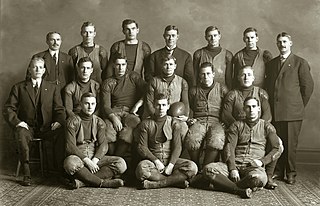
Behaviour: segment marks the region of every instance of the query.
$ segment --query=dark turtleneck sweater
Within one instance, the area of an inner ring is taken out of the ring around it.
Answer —
[[[206,85],[201,84],[201,87],[206,96],[207,99],[208,97],[208,95],[210,91],[211,91],[214,86],[214,81],[211,86],[207,87]]]
[[[165,135],[163,131],[163,127],[165,123],[167,117],[166,115],[163,117],[159,117],[155,119],[155,121],[157,125],[158,131],[157,129],[156,137],[156,141],[160,142],[161,143],[165,143],[163,142],[167,141]]]
[[[83,112],[82,110],[79,114],[80,117],[82,121],[81,122],[82,125],[84,129],[83,131],[84,133],[84,141],[90,141],[92,138],[92,124],[93,120],[92,115],[88,115],[84,113]]]
[[[90,80],[87,82],[83,82],[80,80],[78,80],[77,83],[80,87],[80,89],[82,93],[83,94],[89,92],[91,92],[90,84]]]
[[[213,58],[219,54],[221,52],[222,48],[220,46],[218,47],[213,47],[210,45],[209,44],[206,48],[208,52]]]

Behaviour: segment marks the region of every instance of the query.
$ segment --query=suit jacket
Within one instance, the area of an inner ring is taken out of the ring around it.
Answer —
[[[174,73],[182,77],[188,82],[189,86],[190,87],[194,85],[195,85],[195,80],[193,68],[192,58],[190,54],[184,50],[181,49],[177,47],[174,50],[172,55],[176,58],[177,67]],[[165,46],[164,48],[158,50],[152,53],[150,57],[149,66],[145,71],[145,77],[146,81],[150,81],[152,77],[161,75],[163,64],[163,59],[169,55],[168,51]]]
[[[6,102],[3,109],[3,113],[4,117],[10,126],[14,127],[22,121],[26,122],[29,125],[33,125],[36,111],[36,103],[33,86],[31,80],[27,80],[16,84],[12,88],[9,97]],[[64,106],[63,108],[59,87],[54,84],[47,81],[43,80],[41,84],[39,92],[40,92],[41,111],[43,123],[40,128],[40,132],[50,128],[52,122],[58,122],[63,126],[65,121],[66,116]]]
[[[310,72],[310,68],[308,62],[302,58],[298,56],[291,53],[281,68],[280,58],[279,56],[273,59],[267,63],[266,72],[266,89],[269,95],[271,108],[274,119],[274,121],[287,121],[302,120],[304,113],[304,108],[307,104],[311,96],[314,87],[314,83]]]
[[[72,58],[67,54],[63,52],[59,51],[58,60],[59,78],[57,79],[55,77],[55,67],[56,65],[51,55],[48,50],[38,53],[33,56],[42,57],[45,61],[46,71],[44,79],[49,81],[54,82],[57,84],[56,79],[60,82],[59,84],[61,89],[67,84],[74,80],[76,72],[74,68]]]

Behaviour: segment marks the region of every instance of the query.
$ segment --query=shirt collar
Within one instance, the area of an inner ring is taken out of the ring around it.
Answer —
[[[43,80],[39,79],[35,79],[31,78],[33,88],[34,87],[35,87],[37,84],[39,89],[41,85],[41,81]]]
[[[50,49],[49,48],[49,52],[52,57],[53,57],[54,54],[56,54],[56,58],[58,58],[59,50],[58,51],[54,51]]]
[[[173,51],[177,46],[176,45],[172,48],[167,47],[169,46],[165,46],[168,51]]]
[[[280,58],[282,58],[287,59],[288,57],[291,53],[290,51],[289,53],[282,55],[280,53]]]

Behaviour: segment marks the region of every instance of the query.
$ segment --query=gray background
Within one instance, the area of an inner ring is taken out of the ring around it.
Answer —
[[[293,52],[307,60],[312,68],[312,73],[315,83],[315,90],[306,111],[305,119],[300,137],[299,151],[313,151],[320,152],[319,124],[320,120],[319,97],[319,69],[320,61],[319,57],[320,49],[319,45],[320,39],[320,0],[314,0],[196,0],[113,0],[1,0],[1,37],[0,46],[1,50],[0,57],[1,66],[0,75],[0,105],[2,106],[7,98],[11,87],[14,83],[23,80],[26,68],[30,58],[33,54],[46,49],[45,36],[49,31],[59,31],[63,37],[62,50],[66,52],[73,46],[81,42],[80,27],[84,21],[91,21],[95,23],[97,32],[96,42],[109,50],[112,43],[123,38],[121,30],[121,21],[126,18],[134,18],[139,24],[140,30],[139,39],[148,42],[153,51],[164,46],[164,41],[162,36],[164,27],[169,24],[173,24],[179,27],[180,33],[179,46],[192,54],[197,49],[206,45],[204,38],[204,31],[207,26],[212,25],[217,26],[222,32],[221,45],[230,50],[233,54],[244,47],[242,39],[242,33],[245,28],[252,26],[258,29],[259,39],[258,46],[263,49],[268,49],[275,56],[279,55],[275,42],[275,38],[278,33],[285,31],[291,34],[293,38]],[[0,156],[1,168],[6,167],[8,162],[13,162],[15,155],[14,142],[9,128],[0,114]]]

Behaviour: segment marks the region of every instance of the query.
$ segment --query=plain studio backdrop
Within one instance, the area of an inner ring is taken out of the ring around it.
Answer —
[[[180,0],[55,0],[0,0],[1,6],[1,23],[0,60],[1,64],[0,73],[0,102],[1,108],[9,94],[12,85],[24,79],[26,70],[31,56],[36,53],[48,49],[44,38],[49,31],[57,31],[61,33],[63,39],[61,50],[66,52],[73,46],[81,42],[80,27],[84,21],[91,21],[95,24],[97,33],[96,42],[109,50],[112,44],[116,41],[123,39],[121,24],[124,19],[129,18],[135,19],[139,24],[140,32],[138,38],[148,43],[154,51],[164,46],[164,40],[162,36],[165,26],[170,24],[178,26],[180,34],[178,45],[192,54],[197,49],[205,46],[204,31],[209,25],[217,26],[222,32],[221,46],[228,49],[234,54],[244,47],[242,36],[243,31],[248,27],[257,27],[259,38],[258,46],[262,49],[268,49],[275,58],[279,53],[276,46],[276,35],[284,30],[292,35],[294,53],[306,59],[310,65],[315,84],[314,92],[307,107],[299,142],[298,153],[305,157],[302,161],[312,161],[310,157],[320,154],[320,111],[319,107],[320,99],[319,81],[320,77],[320,0]],[[10,165],[15,165],[16,156],[13,138],[8,126],[0,114],[0,156],[1,168],[5,169]]]

